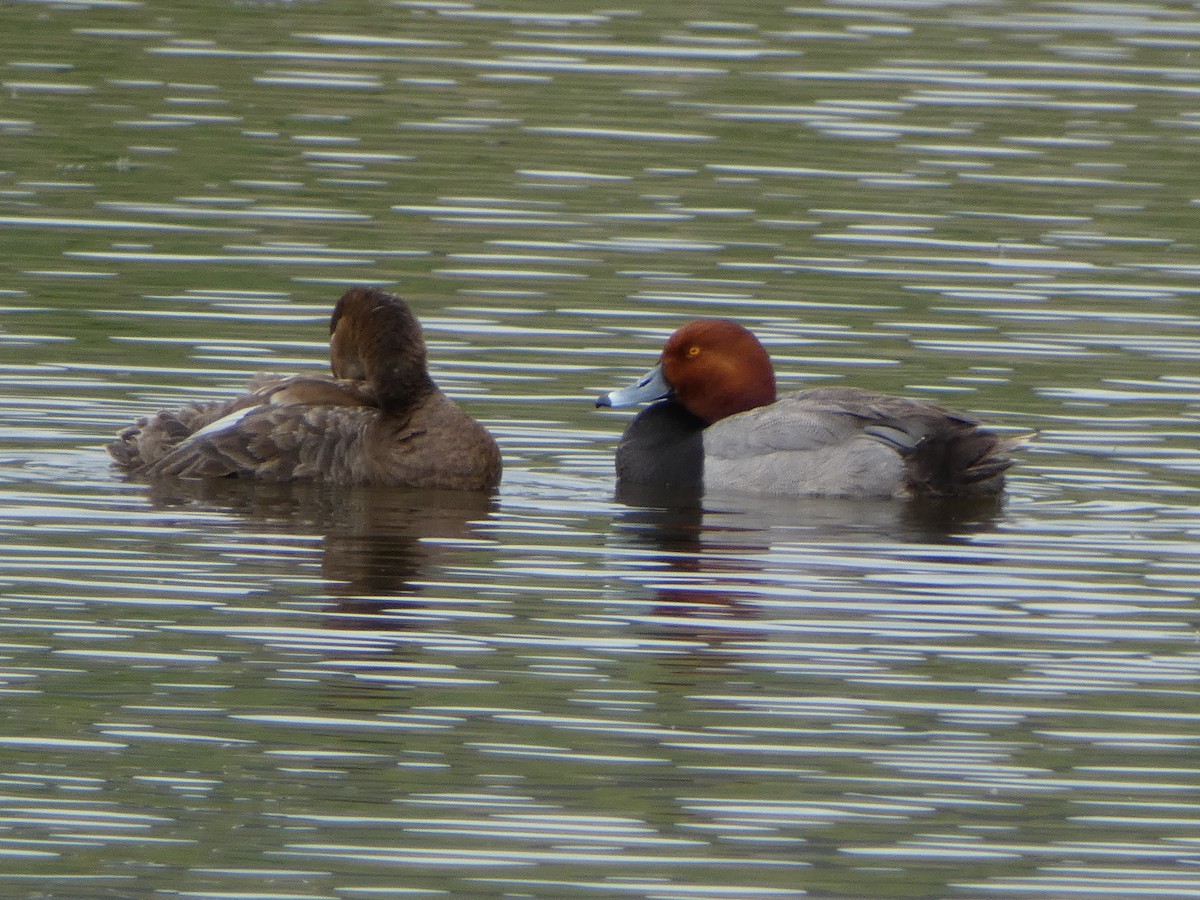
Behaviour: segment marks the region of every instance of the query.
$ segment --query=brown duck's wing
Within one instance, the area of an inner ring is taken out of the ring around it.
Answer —
[[[177,410],[162,410],[150,416],[141,417],[132,425],[120,431],[115,440],[107,445],[107,450],[118,466],[128,471],[134,471],[157,462],[194,432],[220,419],[248,403],[258,403],[256,399],[243,396],[230,400],[190,404]]]
[[[156,465],[168,454],[195,433],[238,411],[265,404],[305,403],[334,406],[372,406],[375,402],[373,394],[364,382],[340,381],[327,376],[313,375],[283,377],[263,373],[255,376],[248,385],[246,393],[229,400],[189,404],[177,410],[164,410],[147,417],[141,417],[132,425],[119,432],[116,440],[107,446],[107,450],[120,467],[132,472]]]
[[[367,406],[309,406],[297,404],[261,405],[234,412],[227,422],[216,422],[211,429],[202,429],[182,442],[159,460],[138,472],[153,477],[209,478],[235,476],[271,481],[322,480],[338,483],[364,483],[370,481],[369,462],[361,451],[371,426],[378,421],[379,412]]]
[[[261,403],[263,394],[269,394],[272,389],[287,380],[278,376],[260,373],[251,380],[245,393],[229,400],[211,401],[192,403],[175,410],[162,410],[152,415],[138,418],[133,424],[119,431],[116,440],[107,445],[107,450],[119,467],[132,472],[154,464],[170,452],[174,447],[197,431],[240,409]]]

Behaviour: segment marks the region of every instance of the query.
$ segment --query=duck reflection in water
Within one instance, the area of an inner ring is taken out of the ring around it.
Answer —
[[[958,498],[921,503],[840,498],[754,498],[752,503],[741,497],[685,499],[678,492],[619,489],[615,498],[623,505],[614,523],[613,538],[620,546],[649,551],[657,566],[649,572],[665,570],[689,573],[746,573],[749,598],[762,595],[755,577],[772,548],[788,545],[800,547],[847,546],[869,555],[873,545],[905,543],[921,549],[921,559],[939,559],[938,546],[952,548],[970,540],[972,536],[993,530],[1005,507],[1000,497]],[[677,583],[660,595],[665,600],[680,594]],[[688,599],[711,600],[689,588],[685,591]],[[730,596],[723,589],[719,597]]]
[[[735,495],[698,498],[694,492],[623,486],[616,491],[619,504],[608,546],[635,574],[624,576],[640,586],[651,606],[647,610],[616,616],[679,646],[663,663],[681,684],[709,683],[713,670],[757,663],[746,648],[764,640],[760,627],[770,629],[779,640],[823,640],[817,620],[877,615],[877,610],[857,612],[855,600],[870,598],[872,608],[879,602],[870,578],[882,572],[900,573],[906,578],[931,566],[979,566],[981,580],[994,557],[963,552],[975,535],[993,532],[1005,506],[1000,496],[914,500],[825,497],[776,498]]]
[[[710,683],[713,671],[759,662],[747,648],[764,641],[763,627],[780,640],[821,641],[822,620],[839,617],[857,620],[855,600],[879,593],[868,580],[875,573],[942,564],[988,566],[986,558],[964,556],[958,548],[970,543],[972,534],[992,531],[1003,504],[997,496],[926,502],[832,498],[691,498],[627,489],[617,495],[623,505],[614,522],[608,548],[634,573],[625,576],[643,589],[651,608],[612,614],[640,632],[648,631],[678,648],[662,662],[679,684]]]
[[[427,625],[429,617],[411,615],[428,607],[421,599],[430,583],[445,579],[444,571],[478,556],[481,539],[478,525],[495,509],[495,498],[479,492],[393,488],[336,487],[319,483],[264,483],[227,479],[192,480],[156,479],[149,484],[149,500],[157,509],[196,512],[213,511],[233,517],[234,551],[244,558],[251,557],[257,572],[278,567],[280,578],[272,585],[273,601],[282,604],[312,604],[324,627],[369,630],[405,629],[417,622]],[[325,584],[324,594],[305,586],[301,597],[292,596],[287,587],[303,576],[304,539],[311,535],[320,546],[320,575]],[[236,548],[239,538],[247,544],[244,550]]]

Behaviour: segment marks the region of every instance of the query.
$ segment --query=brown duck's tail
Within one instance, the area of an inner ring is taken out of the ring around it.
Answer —
[[[116,440],[107,446],[107,450],[119,467],[128,471],[134,471],[163,457],[173,447],[188,436],[192,431],[176,412],[160,411],[152,416],[139,418],[135,423],[119,432]]]
[[[204,425],[219,418],[229,404],[225,402],[192,403],[178,410],[164,410],[147,417],[141,417],[132,425],[119,432],[115,441],[108,444],[106,449],[118,467],[128,472],[135,472],[162,459],[178,444]]]
[[[281,382],[280,376],[267,373],[259,373],[250,380],[245,394],[228,400],[192,402],[176,410],[162,410],[150,416],[141,417],[132,425],[119,432],[116,439],[106,447],[118,467],[128,472],[134,472],[158,462],[193,433],[240,408],[260,402],[257,395],[269,390]]]
[[[940,432],[926,435],[904,454],[908,485],[913,495],[930,497],[975,496],[995,494],[1003,490],[1006,471],[1014,462],[1010,454],[1029,440],[1029,434],[1008,439],[986,429],[954,422],[952,426]]]

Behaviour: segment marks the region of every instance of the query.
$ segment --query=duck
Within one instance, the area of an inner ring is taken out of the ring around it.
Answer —
[[[420,324],[404,299],[374,287],[358,286],[349,288],[337,302],[330,319],[330,374],[277,375],[261,374],[251,380],[244,393],[231,399],[196,403],[138,419],[106,447],[118,469],[128,474],[150,478],[240,478],[274,482],[309,481],[335,484],[487,491],[495,489],[501,479],[501,453],[493,436],[437,387],[427,370],[427,353]]]
[[[821,387],[778,396],[771,358],[753,332],[729,319],[701,319],[687,323],[669,335],[657,366],[630,386],[601,394],[596,406],[618,408],[652,401],[628,424],[616,448],[617,491],[633,488],[654,488],[703,494],[734,492],[772,496],[887,497],[904,498],[1000,495],[1004,488],[1006,470],[1014,463],[1010,454],[1025,438],[1005,438],[966,415],[927,401],[883,394],[845,386]]]

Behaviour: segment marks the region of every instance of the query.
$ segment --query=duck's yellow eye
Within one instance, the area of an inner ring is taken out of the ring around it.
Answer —
[[[701,354],[701,347],[693,345],[688,348],[687,353],[688,356],[693,358]]]

